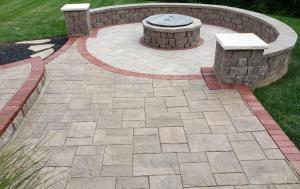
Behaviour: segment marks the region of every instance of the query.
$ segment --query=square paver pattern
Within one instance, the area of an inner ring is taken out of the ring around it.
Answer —
[[[50,151],[51,155],[45,166],[53,171],[66,170],[63,181],[53,188],[80,189],[198,189],[265,189],[271,186],[277,189],[281,189],[283,185],[289,189],[300,188],[299,179],[267,132],[241,99],[236,90],[209,90],[203,80],[164,80],[132,77],[106,71],[86,61],[78,52],[76,44],[46,66],[47,76],[47,83],[39,98],[18,129],[13,140],[24,141],[31,141],[39,147],[38,152]]]

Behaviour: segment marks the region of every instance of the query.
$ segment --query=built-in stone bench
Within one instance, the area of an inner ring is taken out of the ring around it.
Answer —
[[[200,4],[178,3],[146,3],[142,4],[119,5],[90,9],[89,10],[87,5],[75,5],[65,6],[60,10],[64,11],[69,36],[77,36],[88,35],[91,28],[96,28],[121,24],[140,22],[151,15],[173,13],[187,15],[200,20],[204,24],[210,24],[220,26],[244,33],[253,33],[269,44],[269,48],[264,51],[262,60],[260,65],[267,67],[267,70],[265,76],[258,79],[257,86],[258,87],[267,85],[282,77],[288,71],[288,66],[292,51],[294,47],[298,37],[295,31],[287,25],[278,20],[262,14],[250,11],[232,7],[217,5]]]
[[[264,78],[267,71],[267,66],[261,64],[262,62],[264,50],[268,48],[268,44],[252,33],[227,33],[225,34],[216,34],[216,39],[217,41],[216,46],[214,67],[214,71],[217,78],[220,83],[244,83],[252,87],[256,87],[257,83],[260,79]]]

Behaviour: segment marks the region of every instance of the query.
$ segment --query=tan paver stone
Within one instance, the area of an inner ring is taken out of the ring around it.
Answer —
[[[264,150],[264,151],[268,159],[283,159],[285,158],[281,151],[278,149],[268,149]]]
[[[146,114],[146,127],[164,127],[169,126],[171,127],[182,126],[182,124],[179,113],[161,113],[159,114]]]
[[[255,140],[252,134],[250,133],[252,132],[247,132],[243,133],[228,133],[227,136],[229,140],[229,141],[233,142],[231,141],[242,141]]]
[[[67,138],[65,142],[65,146],[73,146],[88,145],[92,145],[93,139],[92,137],[85,137],[83,138]]]
[[[71,128],[69,132],[68,137],[92,137],[96,128],[96,122],[73,122],[71,126]]]
[[[263,149],[276,148],[277,148],[277,146],[271,137],[266,131],[261,131],[263,132],[253,132],[254,137],[255,137],[259,144]]]
[[[247,116],[251,116],[252,114],[248,108],[245,104],[226,104],[228,105],[224,105],[225,109],[231,118],[232,117],[238,117]]]
[[[112,177],[93,177],[89,178],[70,178],[67,184],[66,189],[83,189],[81,188],[90,189],[96,189],[94,188],[101,189],[115,189],[115,187],[116,179]]]
[[[133,84],[116,84],[115,88],[114,97],[134,97],[134,88]]]
[[[229,142],[224,134],[197,134],[193,135],[187,135],[188,144],[189,144],[191,151],[192,152],[196,152],[215,151],[230,151],[231,149]]]
[[[158,128],[135,128],[134,131],[134,135],[141,136],[154,135],[158,135]]]
[[[39,103],[52,104],[50,103],[59,104],[66,104],[70,102],[72,97],[72,94],[43,94],[39,100],[38,101]]]
[[[210,129],[212,133],[217,133],[215,134],[220,133],[233,133],[237,132],[233,126],[209,126]]]
[[[202,87],[203,86],[199,86],[195,87],[185,87],[184,90],[184,94],[187,100],[198,100],[207,99],[207,97]]]
[[[183,120],[188,119],[186,120],[193,119],[200,119],[204,118],[204,116],[202,112],[182,112],[184,113],[180,113],[181,119]]]
[[[248,117],[242,117],[232,118],[232,121],[234,126],[238,132],[256,131],[258,131],[265,130],[261,123],[260,122],[256,117],[257,116],[250,116]]]
[[[239,142],[231,142],[231,144],[239,160],[262,160],[266,158],[263,152],[259,146],[255,141],[241,141]]]
[[[102,160],[102,156],[75,156],[73,162],[70,172],[70,176],[73,177],[93,177],[100,176],[101,174]]]
[[[110,146],[106,146],[105,150],[104,157],[103,165],[131,165],[132,163],[133,150],[131,145],[112,145]]]
[[[68,109],[89,109],[91,105],[92,99],[93,98],[89,96],[77,95],[73,95],[72,99],[69,104],[68,107]]]
[[[176,154],[172,153],[165,153],[163,154],[138,154],[134,155],[134,159],[133,172],[134,176],[149,175],[154,175],[175,174],[179,174],[179,169]]]
[[[142,98],[114,98],[113,101],[113,108],[144,108],[144,99]]]
[[[159,136],[157,135],[150,135],[148,136],[134,136],[134,153],[160,153],[161,151]]]
[[[92,103],[96,103],[101,104],[108,105],[112,104],[113,97],[113,93],[96,93],[92,101]]]
[[[187,143],[187,142],[183,127],[165,127],[163,128],[159,128],[160,137],[161,143]]]
[[[220,173],[239,172],[243,172],[243,171],[236,157],[233,152],[207,152],[207,156],[213,173]]]
[[[145,121],[122,121],[122,127],[125,128],[138,128],[145,127]]]
[[[48,147],[46,148],[42,148],[41,150],[45,152],[45,151],[51,155],[50,159],[47,161],[46,166],[51,166],[64,167],[62,166],[70,167],[72,164],[74,156],[76,151],[76,147]]]
[[[101,176],[121,176],[119,177],[128,176],[132,176],[132,165],[103,165],[102,167],[102,171]]]
[[[176,112],[181,113],[184,112],[182,113],[189,112],[190,112],[190,109],[187,107],[171,107],[167,109],[169,113],[173,113]]]
[[[127,120],[131,121],[136,120],[145,120],[145,114],[144,109],[123,109],[123,113],[122,120]]]
[[[261,161],[242,161],[241,163],[246,175],[248,178],[251,184],[280,184],[295,183],[299,182],[299,181],[291,169],[288,165],[284,160],[263,160]]]
[[[181,178],[179,175],[164,175],[160,176],[151,176],[149,177],[150,183],[150,189],[183,189]]]
[[[43,186],[46,188],[60,189],[64,189],[66,185],[69,174],[69,167],[44,167],[41,169],[41,173],[42,175],[46,173],[46,175],[42,177],[43,181],[48,179],[48,182]]]
[[[120,109],[113,109],[102,113],[102,110],[98,118],[97,123],[97,128],[121,128],[122,118],[122,110]]]
[[[68,134],[68,131],[64,130],[45,130],[41,138],[40,143],[41,146],[63,146],[65,142],[66,138]]]
[[[300,184],[285,184],[281,185],[269,185],[276,188],[277,189],[298,189],[300,186]]]
[[[67,108],[68,104],[47,104],[42,114],[45,115],[64,115],[65,112]]]
[[[133,129],[129,128],[118,128],[116,129],[96,129],[94,137],[93,144],[107,144],[105,145],[114,144],[132,144],[133,136]]]
[[[104,146],[78,146],[76,153],[77,156],[86,156],[99,155],[103,155],[104,153]]]
[[[166,103],[167,107],[178,107],[187,106],[187,104],[186,100],[184,96],[179,96],[181,97],[166,97]]]
[[[145,98],[145,112],[150,114],[151,113],[157,114],[158,113],[167,113],[166,103],[165,102],[165,98],[163,97],[148,97],[150,98]]]
[[[208,163],[183,163],[181,164],[180,165],[180,169],[182,177],[183,185],[184,187],[203,186],[212,186],[216,185],[214,178],[211,172],[210,167]]]
[[[188,152],[190,151],[188,145],[186,144],[162,144],[162,151],[165,152]]]
[[[153,79],[153,86],[156,87],[171,87],[171,83],[170,80],[165,80]]]
[[[179,86],[183,86],[181,87],[186,86],[190,86],[190,84],[188,80],[171,80],[171,85],[175,87]]]
[[[22,139],[31,138],[40,138],[42,135],[45,129],[47,124],[45,123],[32,123],[28,122],[24,123],[23,121],[23,128],[25,129],[20,129],[15,133],[15,137],[18,138]]]
[[[154,88],[154,96],[164,96],[166,97],[170,96],[168,97],[177,96],[183,96],[183,93],[182,88],[178,87],[164,87],[160,88]]]
[[[225,111],[218,111],[216,112],[204,112],[204,116],[208,124],[208,125],[212,126],[216,126],[220,125],[222,126],[226,125],[230,125],[232,124],[230,120],[230,119]]]
[[[219,100],[198,100],[194,101],[188,101],[188,102],[191,112],[196,112],[213,111],[220,111],[224,110],[224,109]]]
[[[214,174],[214,176],[218,185],[242,185],[247,184],[249,183],[244,173],[228,173],[224,174]]]
[[[74,122],[79,121],[77,122],[83,121],[81,122],[88,121],[97,121],[98,116],[99,112],[99,110],[67,110],[64,115],[62,119],[62,122]]]
[[[178,162],[181,163],[204,163],[208,162],[206,155],[204,152],[201,152],[197,153],[177,153]]]
[[[236,189],[267,189],[271,188],[267,185],[244,185],[242,186],[236,186],[235,185]]]
[[[118,177],[117,180],[116,189],[145,189],[149,189],[149,184],[148,177]]]
[[[188,120],[182,120],[184,128],[186,134],[194,134],[209,133],[211,132],[205,120],[206,119],[190,119]]]

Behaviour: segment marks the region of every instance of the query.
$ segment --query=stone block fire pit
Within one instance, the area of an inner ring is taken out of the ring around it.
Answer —
[[[144,43],[144,44],[155,48],[168,49],[183,49],[192,48],[198,46],[201,42],[200,36],[201,20],[188,16],[177,14],[158,14],[149,17],[143,20],[142,23],[144,30],[144,35],[140,42]]]

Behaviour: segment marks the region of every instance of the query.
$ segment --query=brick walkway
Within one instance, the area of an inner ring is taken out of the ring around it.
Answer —
[[[162,80],[138,78],[121,75],[106,71],[88,62],[79,55],[76,44],[46,66],[47,74],[47,82],[43,92],[31,111],[15,134],[14,141],[29,141],[40,146],[40,151],[48,150],[53,153],[50,159],[44,166],[55,173],[64,172],[59,176],[63,178],[52,187],[56,189],[64,188],[113,189],[207,189],[208,185],[212,189],[266,189],[270,186],[275,189],[300,189],[299,179],[278,148],[258,120],[244,103],[237,91],[233,90],[209,90],[203,80]]]

